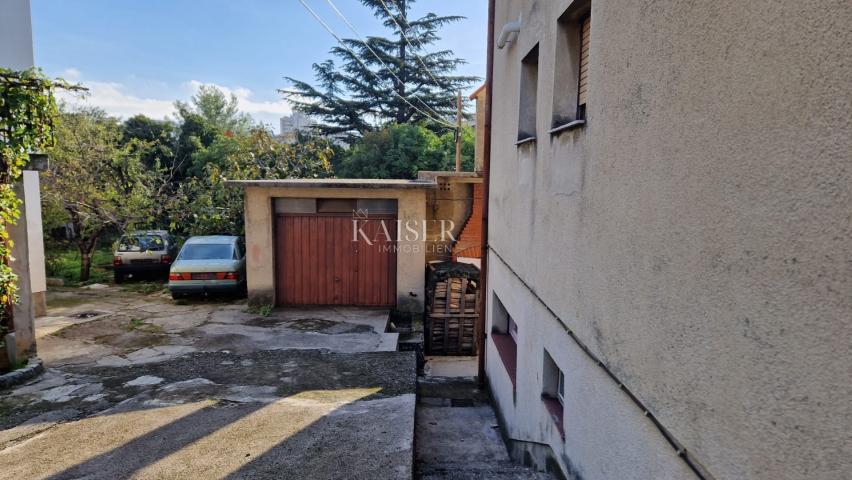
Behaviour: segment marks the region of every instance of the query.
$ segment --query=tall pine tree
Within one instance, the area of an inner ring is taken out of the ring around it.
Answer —
[[[457,67],[467,62],[456,57],[450,49],[430,52],[428,47],[440,39],[437,32],[441,27],[465,19],[460,16],[441,16],[431,13],[416,19],[409,18],[411,8],[416,0],[360,0],[392,32],[393,38],[367,37],[365,42],[358,39],[343,39],[345,46],[332,47],[331,54],[339,59],[339,64],[331,60],[313,65],[317,85],[287,77],[292,84],[291,89],[281,91],[297,110],[318,119],[321,123],[317,127],[322,133],[356,137],[389,123],[427,122],[437,127],[427,116],[452,119],[456,111],[456,91],[469,86],[479,78],[454,74]]]

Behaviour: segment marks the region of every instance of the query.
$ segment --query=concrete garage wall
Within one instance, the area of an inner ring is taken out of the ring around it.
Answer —
[[[275,303],[274,219],[273,198],[369,198],[396,199],[398,203],[398,219],[404,223],[410,220],[420,225],[426,217],[426,190],[420,189],[320,188],[272,188],[247,186],[245,191],[246,241],[249,298],[252,303],[263,304]],[[426,248],[424,238],[411,242],[402,237],[398,243],[399,251],[397,255],[397,308],[402,311],[422,313],[424,306]]]
[[[852,11],[846,3],[791,0],[741,2],[625,1],[592,0],[587,125],[550,136],[558,16],[573,2],[566,0],[497,0],[496,30],[523,14],[523,27],[517,42],[495,52],[490,208],[489,300],[495,291],[519,324],[518,402],[490,340],[487,349],[489,378],[512,439],[548,444],[562,469],[578,479],[691,478],[690,474],[636,405],[631,405],[612,379],[597,373],[540,303],[546,304],[649,410],[715,479],[829,479],[850,477],[852,462],[848,455],[852,425],[852,348],[852,215],[852,114],[849,81],[852,76]],[[539,42],[536,143],[517,148],[521,59]],[[543,347],[566,375],[565,442],[554,436],[540,401]]]

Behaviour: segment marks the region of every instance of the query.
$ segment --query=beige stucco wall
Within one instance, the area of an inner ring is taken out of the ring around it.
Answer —
[[[429,190],[427,194],[427,249],[426,261],[452,261],[452,250],[471,214],[473,203],[473,186],[482,182],[482,178],[472,174],[467,177],[437,177],[438,185],[436,189]]]
[[[553,93],[556,21],[570,0],[497,0],[496,31],[522,13],[525,23],[517,42],[495,52],[489,243],[507,263],[717,479],[828,479],[852,477],[852,369],[852,158],[852,88],[852,11],[846,2],[763,0],[748,2],[617,1],[593,0],[589,100],[586,127],[549,136]],[[492,253],[489,257],[489,290],[512,298],[505,303],[521,328],[519,386],[517,405],[505,407],[512,398],[493,347],[488,350],[489,378],[512,434],[523,440],[551,444],[564,468],[586,479],[690,478],[646,421],[637,407],[623,404],[622,394],[591,374],[569,339],[538,306],[535,298]],[[571,377],[565,444],[547,432],[538,400],[543,347],[555,349],[554,359]],[[537,143],[516,148],[520,60],[540,41]]]
[[[27,246],[29,261],[29,272],[31,288],[31,294],[35,316],[46,316],[46,289],[47,291],[42,217],[41,212],[41,201],[39,175],[39,171],[24,171],[22,175],[23,191],[25,198],[24,204],[26,209],[25,214],[27,225]]]
[[[257,304],[275,304],[274,220],[273,198],[369,198],[396,199],[398,203],[398,218],[404,226],[406,221],[416,221],[420,226],[426,217],[426,189],[317,188],[283,188],[245,187],[245,220],[249,300]],[[410,240],[403,237],[398,243],[397,264],[397,310],[422,314],[424,306],[425,286],[425,260],[426,256],[425,239]]]

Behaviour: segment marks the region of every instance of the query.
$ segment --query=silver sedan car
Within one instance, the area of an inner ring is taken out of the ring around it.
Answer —
[[[245,253],[242,238],[234,236],[199,236],[188,238],[170,269],[168,286],[173,298],[194,294],[214,294],[218,293],[242,295],[246,290],[246,274]]]

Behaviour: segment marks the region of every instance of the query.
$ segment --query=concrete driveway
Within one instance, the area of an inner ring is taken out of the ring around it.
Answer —
[[[144,295],[112,287],[101,290],[72,290],[51,293],[49,316],[37,321],[39,354],[45,361],[47,373],[28,384],[0,393],[0,478],[237,478],[388,479],[411,478],[416,367],[413,354],[396,351],[396,334],[384,333],[388,311],[355,309],[315,309],[274,311],[267,316],[249,312],[244,304],[201,301],[178,304],[160,294]]]

